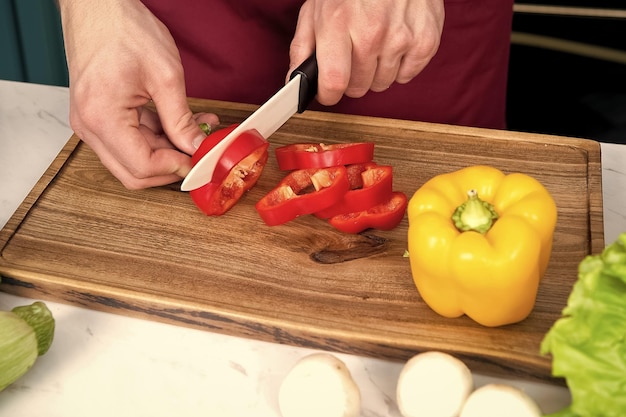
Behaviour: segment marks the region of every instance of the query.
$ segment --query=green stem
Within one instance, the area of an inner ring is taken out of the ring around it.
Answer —
[[[491,204],[479,198],[476,190],[473,189],[468,191],[468,199],[456,209],[452,216],[452,220],[459,231],[475,231],[482,234],[486,233],[497,219],[498,215]]]
[[[202,131],[208,136],[211,132],[211,127],[209,124],[205,123],[200,123],[199,126]]]
[[[50,311],[44,303],[39,301],[27,306],[19,306],[12,309],[12,312],[28,323],[33,329],[36,336],[38,348],[38,355],[41,356],[47,352],[52,343],[55,329],[55,321]]]

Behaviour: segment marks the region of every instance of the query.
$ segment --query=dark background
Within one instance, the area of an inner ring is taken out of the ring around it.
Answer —
[[[626,63],[603,60],[536,46],[527,46],[513,43],[511,49],[507,111],[508,129],[588,138],[606,142],[626,143]],[[58,13],[52,0],[0,0],[0,79],[5,79],[55,85],[67,85],[68,80]],[[575,17],[515,12],[512,31],[545,36],[615,49],[626,55],[626,19]],[[515,5],[552,5],[626,10],[626,0],[519,0]]]
[[[532,47],[513,43],[511,49],[507,111],[508,128],[512,130],[536,132],[588,138],[605,142],[626,143],[626,63],[613,62],[540,47]],[[530,33],[619,50],[626,56],[626,20],[614,18],[597,18],[530,14],[515,12],[513,26],[513,32]],[[579,0],[561,1],[553,0],[552,5],[587,6],[597,8],[609,8],[626,10],[626,1]],[[545,1],[523,0],[523,4],[546,4]]]

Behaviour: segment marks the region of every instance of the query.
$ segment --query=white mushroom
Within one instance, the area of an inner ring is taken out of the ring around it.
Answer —
[[[283,381],[279,391],[279,407],[283,417],[359,417],[361,404],[361,397],[359,389],[344,362],[333,355],[326,353],[315,353],[302,358],[290,371]]]
[[[473,378],[470,370],[461,360],[442,352],[432,351],[416,355],[407,362],[400,373],[396,393],[398,406],[402,415],[406,417],[456,417],[465,401],[473,388]]]
[[[461,412],[460,417],[541,417],[542,413],[535,401],[523,391],[515,387],[502,384],[488,384],[478,389],[471,394],[467,400]]]

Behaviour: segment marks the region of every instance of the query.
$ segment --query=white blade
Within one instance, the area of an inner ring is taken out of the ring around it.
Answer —
[[[299,73],[266,102],[207,153],[202,158],[191,170],[182,183],[181,191],[189,191],[201,187],[208,183],[212,178],[217,162],[227,148],[239,134],[247,130],[256,129],[266,140],[277,130],[293,115],[297,112],[299,99],[300,81],[301,76]]]

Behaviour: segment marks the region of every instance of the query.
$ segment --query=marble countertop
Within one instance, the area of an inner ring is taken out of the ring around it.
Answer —
[[[120,316],[46,301],[56,319],[57,327],[52,347],[27,374],[0,393],[0,415],[16,417],[43,415],[47,417],[100,416],[280,416],[277,403],[278,388],[287,372],[299,358],[314,351],[308,349],[257,341]],[[69,94],[67,88],[20,83],[0,80],[0,228],[4,225],[72,134],[68,121]],[[363,401],[362,416],[400,416],[395,399],[395,386],[403,364],[351,355],[335,354],[346,363],[361,390]],[[604,221],[606,242],[612,242],[626,227],[626,145],[602,144]],[[563,388],[514,380],[505,380],[474,374],[476,387],[491,382],[504,382],[525,389],[547,414],[570,404],[569,392]],[[0,292],[0,311],[34,301]]]

